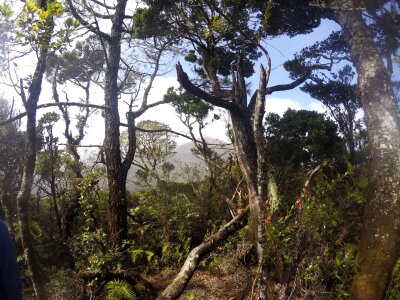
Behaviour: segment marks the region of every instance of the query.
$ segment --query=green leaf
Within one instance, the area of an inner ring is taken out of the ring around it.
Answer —
[[[136,295],[130,285],[126,282],[122,280],[117,279],[113,279],[115,280],[110,281],[106,284],[107,298],[109,300],[120,300],[124,299],[131,300],[137,300]]]

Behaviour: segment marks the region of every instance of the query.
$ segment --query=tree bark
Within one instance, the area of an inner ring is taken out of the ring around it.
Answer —
[[[364,109],[368,131],[370,148],[369,183],[370,189],[364,219],[364,227],[358,251],[359,268],[353,280],[352,291],[354,299],[383,299],[391,276],[392,269],[398,257],[400,230],[400,157],[399,126],[395,109],[395,99],[389,74],[386,69],[378,49],[374,42],[373,37],[359,10],[341,10],[337,13],[338,21],[344,30],[346,40],[350,47],[351,55],[357,71],[362,104]]]
[[[106,156],[106,165],[108,180],[109,195],[108,204],[108,226],[111,237],[112,247],[120,246],[127,235],[127,210],[126,181],[127,171],[125,171],[121,160],[120,140],[120,120],[118,108],[118,97],[119,93],[118,80],[118,73],[121,54],[121,38],[122,26],[125,15],[125,11],[127,0],[119,0],[116,6],[110,37],[107,47],[107,66],[105,76],[105,85],[104,89],[105,97],[105,105],[111,108],[105,112],[105,132],[104,149]]]
[[[248,210],[247,208],[225,225],[216,233],[207,240],[192,250],[189,254],[185,262],[177,276],[176,276],[172,282],[157,298],[157,300],[167,300],[178,299],[184,290],[190,280],[202,258],[222,243],[227,238],[232,234],[246,225],[246,221]]]
[[[21,186],[16,200],[18,208],[18,219],[21,230],[21,235],[22,243],[28,267],[31,273],[31,279],[36,296],[39,300],[48,299],[44,287],[43,272],[38,263],[30,231],[29,209],[30,195],[33,182],[36,159],[36,147],[37,143],[36,124],[36,110],[41,90],[42,81],[45,68],[48,50],[45,46],[41,51],[31,85],[29,87],[29,96],[26,102],[27,121],[25,147],[25,153],[24,166]]]

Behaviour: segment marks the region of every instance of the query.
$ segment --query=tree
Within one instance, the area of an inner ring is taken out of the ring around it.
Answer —
[[[133,165],[139,168],[136,173],[139,185],[150,187],[155,187],[161,180],[168,181],[171,173],[175,167],[168,160],[173,156],[176,145],[173,134],[170,133],[170,127],[166,124],[155,121],[146,120],[138,122],[137,126],[139,130],[136,137],[137,138],[136,147],[136,157]]]
[[[64,236],[62,225],[62,220],[58,201],[59,199],[58,195],[60,194],[58,189],[59,185],[58,180],[60,177],[58,173],[61,165],[60,160],[61,162],[58,146],[58,138],[54,136],[53,128],[55,123],[59,120],[59,115],[53,112],[51,113],[47,113],[39,120],[38,128],[43,140],[42,141],[43,152],[39,154],[36,169],[36,173],[38,177],[38,181],[43,183],[43,185],[39,185],[39,192],[43,193],[51,199],[56,223],[59,236],[62,240]]]
[[[40,96],[43,77],[45,72],[47,59],[49,54],[52,50],[52,40],[54,28],[54,16],[60,15],[62,11],[61,6],[57,1],[52,2],[44,1],[39,5],[32,2],[25,4],[24,13],[26,17],[23,21],[36,28],[32,33],[38,36],[27,35],[26,38],[31,40],[38,59],[35,71],[28,86],[28,95],[25,94],[25,88],[22,78],[20,81],[19,92],[27,114],[24,166],[21,186],[16,199],[17,199],[19,223],[21,229],[22,243],[26,257],[27,264],[30,271],[35,294],[38,299],[47,299],[42,272],[40,267],[37,262],[35,254],[29,226],[29,204],[35,166],[37,142],[36,137],[36,116],[37,104]],[[29,28],[23,27],[24,28],[29,31]]]
[[[217,187],[216,180],[218,169],[218,162],[222,161],[218,156],[218,155],[208,144],[204,136],[203,131],[207,124],[206,120],[213,108],[211,105],[203,101],[199,98],[187,92],[178,93],[172,89],[169,89],[165,97],[170,100],[176,111],[179,115],[180,121],[187,127],[190,136],[194,145],[192,152],[203,160],[209,175],[210,181],[210,197],[212,192],[212,189]],[[198,126],[198,130],[199,141],[196,137],[195,132],[195,126]],[[219,119],[218,115],[214,114],[214,119]]]
[[[96,110],[89,107],[91,100],[91,88],[94,83],[98,83],[104,70],[104,65],[103,52],[101,48],[100,41],[94,36],[89,36],[85,41],[85,43],[77,42],[74,49],[70,51],[66,51],[60,56],[54,55],[49,60],[49,65],[46,73],[48,78],[52,83],[53,98],[56,103],[60,103],[60,97],[58,91],[58,84],[66,85],[70,83],[82,89],[84,93],[84,97],[79,99],[83,105],[76,116],[77,122],[74,124],[71,121],[71,113],[67,106],[59,105],[59,109],[61,112],[65,125],[64,135],[67,141],[66,150],[72,157],[74,162],[72,168],[76,176],[75,180],[78,181],[83,178],[82,163],[78,148],[85,136],[85,130],[89,117]],[[80,211],[80,195],[79,190],[75,188],[73,199],[67,210],[64,222],[65,232],[65,237],[70,238],[74,222]],[[71,124],[75,126],[77,133],[73,133]],[[65,93],[66,101],[70,102],[70,97]]]
[[[233,151],[231,144],[226,144],[218,143],[215,144],[207,142],[203,132],[209,122],[207,119],[213,111],[213,106],[197,97],[185,91],[176,91],[171,88],[164,97],[170,100],[176,111],[179,115],[181,122],[186,126],[194,146],[191,150],[194,155],[203,160],[208,173],[207,185],[204,185],[205,189],[204,202],[202,205],[202,212],[199,216],[203,222],[209,222],[209,218],[221,202],[228,205],[232,217],[236,215],[238,208],[231,197],[231,191],[239,188],[242,180],[232,175],[232,168],[234,164],[232,157]],[[217,120],[221,117],[215,112],[210,122]],[[224,159],[228,156],[228,160]]]
[[[312,97],[321,101],[328,109],[330,114],[338,125],[341,132],[345,138],[351,162],[355,162],[356,146],[355,136],[356,130],[362,130],[360,120],[357,120],[356,114],[361,107],[360,99],[357,93],[357,85],[352,82],[355,75],[350,66],[348,65],[339,70],[337,74],[333,73],[333,79],[326,80],[322,78],[318,78],[315,83],[306,83],[301,89],[308,92]]]
[[[337,126],[333,121],[327,120],[325,116],[314,111],[301,110],[297,111],[288,109],[282,117],[272,113],[266,116],[266,131],[265,133],[268,144],[267,150],[271,165],[270,178],[274,178],[277,183],[279,190],[279,197],[285,200],[285,205],[281,207],[287,208],[293,205],[293,200],[301,194],[301,189],[303,188],[304,174],[310,171],[328,161],[333,165],[345,164],[342,161],[345,151],[343,141],[337,134]]]
[[[393,27],[388,27],[378,21],[369,23],[364,18],[365,11],[372,15],[383,16],[386,9],[390,8],[394,15],[398,15],[398,4],[392,1],[323,1],[317,5],[329,12],[331,17],[341,25],[344,33],[342,45],[333,49],[334,54],[338,53],[345,59],[350,59],[358,73],[358,87],[359,95],[364,111],[368,133],[370,154],[369,161],[369,199],[364,218],[364,229],[359,246],[358,255],[359,269],[354,278],[353,285],[353,298],[358,299],[382,299],[390,279],[392,269],[397,257],[397,242],[400,234],[399,227],[397,223],[399,211],[400,184],[399,171],[400,166],[399,145],[399,127],[395,104],[395,95],[391,77],[391,60],[395,46],[388,47],[389,55],[385,57],[387,64],[383,62],[382,49],[384,35],[378,36],[376,44],[373,28],[382,28],[391,31]],[[315,56],[321,60],[327,57],[322,52]],[[335,58],[330,56],[328,64],[332,65]],[[392,43],[397,44],[397,37]]]
[[[390,280],[391,272],[397,257],[398,242],[400,235],[400,228],[398,223],[400,208],[400,129],[395,108],[395,97],[389,73],[385,67],[381,54],[374,41],[374,36],[363,18],[361,10],[338,10],[337,19],[344,31],[346,41],[350,48],[352,60],[357,70],[361,101],[364,109],[368,131],[370,151],[370,160],[369,181],[370,187],[369,202],[365,212],[364,223],[364,231],[362,235],[358,251],[358,259],[360,267],[354,278],[353,285],[353,295],[355,299],[379,299],[383,297],[387,286]],[[343,5],[347,4],[353,7],[351,2],[345,1]]]
[[[293,15],[294,11],[280,0],[275,7],[272,3],[239,1],[235,2],[217,1],[196,1],[191,5],[185,5],[181,2],[159,1],[149,1],[150,7],[142,11],[140,21],[144,24],[142,33],[155,34],[146,30],[146,21],[151,20],[150,16],[156,16],[155,12],[162,11],[156,19],[163,28],[192,45],[193,50],[188,53],[187,60],[197,63],[202,67],[197,73],[204,78],[201,89],[194,80],[190,80],[180,64],[176,65],[178,80],[185,90],[212,105],[227,109],[231,115],[235,150],[242,173],[247,183],[253,236],[257,250],[260,270],[257,282],[259,299],[266,299],[267,276],[263,249],[265,244],[264,221],[268,212],[268,158],[264,135],[263,120],[265,112],[265,97],[275,92],[293,88],[303,83],[308,78],[309,72],[288,84],[267,87],[271,70],[271,61],[267,50],[263,47],[260,38],[265,35],[265,28],[275,29],[275,34],[286,33],[290,35],[308,31],[319,24],[315,18],[303,19],[300,26],[296,26],[301,19],[299,16],[306,12],[309,16],[318,13],[318,9],[303,9],[299,15],[284,26],[272,12],[285,16]],[[265,56],[267,63],[266,69],[261,64],[259,87],[253,94],[251,99],[247,99],[247,87],[244,79],[253,73],[253,61],[259,57],[262,52]],[[226,85],[221,76],[232,76]],[[279,14],[281,7],[285,13]],[[255,26],[250,24],[261,24]]]
[[[319,164],[326,159],[335,159],[341,154],[343,147],[342,141],[337,134],[337,126],[331,121],[326,119],[323,115],[313,111],[301,110],[297,111],[288,109],[281,118],[278,114],[269,114],[266,118],[266,136],[268,143],[268,148],[270,155],[272,164],[280,166],[288,162],[296,169],[303,165],[309,169],[315,168]]]
[[[0,128],[0,200],[2,217],[8,225],[10,229],[11,237],[15,239],[15,228],[14,224],[17,210],[15,200],[21,180],[22,175],[24,139],[25,138],[24,133],[20,131],[20,123],[12,123],[1,127]],[[6,120],[13,116],[14,114],[12,105],[5,99],[1,97],[0,102],[0,120]]]
[[[136,145],[136,156],[133,165],[137,167],[136,176],[138,185],[154,189],[155,195],[159,204],[160,217],[163,230],[163,241],[167,246],[170,242],[170,237],[169,220],[171,208],[170,206],[171,202],[170,196],[163,192],[163,187],[167,185],[170,180],[170,175],[175,167],[169,160],[174,154],[173,150],[177,147],[173,136],[169,131],[170,129],[168,125],[155,121],[145,120],[138,123],[138,130]]]
[[[108,224],[112,247],[119,247],[127,236],[127,206],[126,183],[127,175],[134,159],[136,147],[135,143],[136,139],[135,120],[148,109],[163,102],[161,101],[156,103],[148,104],[148,96],[154,80],[159,72],[162,55],[168,50],[169,40],[156,38],[149,41],[153,48],[144,55],[153,69],[149,72],[144,73],[137,87],[134,83],[137,72],[129,63],[134,61],[135,54],[124,58],[121,52],[123,41],[128,41],[127,46],[132,40],[132,27],[126,15],[127,5],[127,0],[118,0],[115,5],[110,6],[96,1],[94,5],[67,0],[68,5],[73,16],[87,29],[96,35],[101,42],[105,63],[105,72],[103,81],[104,103],[107,108],[104,112],[105,126],[105,137],[103,145],[105,156],[105,162],[107,170],[109,197],[107,213],[108,217]],[[131,99],[128,104],[128,111],[126,115],[128,132],[128,150],[123,160],[121,155],[120,138],[120,131],[121,121],[119,111],[119,96],[125,93],[132,94]],[[139,109],[134,110],[135,102],[138,98],[141,82],[147,79],[148,81],[143,93],[142,103]],[[109,33],[103,32],[98,24],[98,20],[111,20],[111,29]],[[141,60],[136,58],[136,62]]]

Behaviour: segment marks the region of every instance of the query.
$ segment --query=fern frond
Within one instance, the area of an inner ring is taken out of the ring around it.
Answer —
[[[126,281],[118,279],[116,279],[109,281],[106,285],[107,299],[110,300],[120,300],[124,299],[129,300],[137,300],[136,295],[129,284]]]

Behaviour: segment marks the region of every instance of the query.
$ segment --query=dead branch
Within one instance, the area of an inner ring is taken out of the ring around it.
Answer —
[[[56,106],[71,106],[84,107],[100,109],[109,109],[109,107],[105,106],[98,105],[92,104],[88,104],[76,102],[60,102],[58,103],[50,103],[42,104],[37,106],[37,109],[46,108]],[[7,124],[11,123],[24,117],[27,115],[27,112],[22,112],[15,116],[6,120],[0,121],[0,126],[3,126]]]
[[[207,240],[192,250],[189,254],[185,262],[180,271],[172,282],[155,300],[168,300],[177,299],[182,293],[190,280],[202,258],[213,250],[232,234],[246,225],[247,221],[248,207],[229,222],[222,227],[218,232],[213,235]]]

